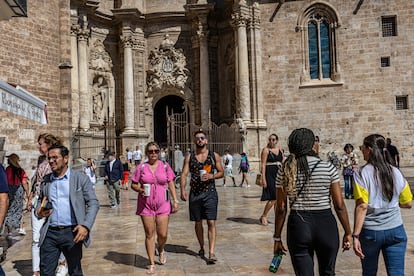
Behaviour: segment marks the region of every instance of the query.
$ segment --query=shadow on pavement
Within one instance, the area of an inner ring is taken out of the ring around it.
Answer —
[[[104,255],[104,259],[111,261],[117,264],[120,264],[134,266],[142,268],[146,268],[148,264],[148,259],[136,254],[122,253],[113,251],[109,251],[105,257]]]
[[[13,262],[13,268],[21,275],[30,275],[33,273],[32,270],[32,260],[30,259],[26,260],[17,260]]]
[[[250,224],[259,224],[260,226],[260,222],[259,219],[246,218],[240,217],[230,217],[226,219],[228,220],[239,223]]]

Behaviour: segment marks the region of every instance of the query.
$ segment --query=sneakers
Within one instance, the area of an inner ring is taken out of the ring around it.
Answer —
[[[56,276],[66,276],[68,273],[68,269],[66,265],[64,264],[59,264],[56,271]]]
[[[116,208],[116,205],[114,204],[112,204],[110,208],[113,208],[111,209]]]
[[[19,228],[18,231],[19,234],[22,235],[26,235],[26,232],[24,228]]]
[[[120,205],[120,199],[118,198],[116,199],[117,205]]]

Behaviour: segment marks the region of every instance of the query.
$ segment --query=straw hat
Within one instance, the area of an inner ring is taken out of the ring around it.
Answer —
[[[14,153],[11,154],[5,157],[9,158],[8,159],[8,163],[13,166],[17,168],[20,168],[19,162],[20,160],[18,155]]]

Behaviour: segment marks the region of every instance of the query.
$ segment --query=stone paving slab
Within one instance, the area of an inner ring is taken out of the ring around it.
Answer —
[[[206,260],[196,256],[199,249],[194,230],[194,224],[188,220],[188,206],[186,202],[180,202],[180,211],[170,217],[169,234],[166,250],[168,258],[167,265],[156,265],[157,275],[273,275],[267,270],[272,256],[274,221],[274,214],[272,210],[269,216],[270,226],[260,226],[258,219],[264,207],[264,202],[260,202],[261,188],[254,185],[255,176],[253,174],[250,178],[251,188],[227,187],[222,187],[222,179],[217,182],[219,197],[219,212],[217,224],[217,237],[216,254],[219,260],[215,265],[207,265]],[[101,206],[98,216],[91,235],[92,240],[91,247],[84,249],[83,266],[85,275],[146,275],[145,271],[148,261],[144,243],[144,236],[142,224],[140,218],[135,215],[136,199],[136,192],[122,190],[121,199],[121,205],[115,209],[111,209],[107,199],[105,187],[101,184],[97,184],[96,189]],[[32,275],[31,268],[31,243],[30,216],[26,213],[25,218],[26,236],[14,236],[3,266],[7,276]],[[409,240],[406,258],[406,275],[414,275],[414,211],[403,209],[402,212]],[[360,261],[352,251],[343,252],[339,251],[336,269],[336,275],[361,275]],[[282,264],[276,275],[294,275],[289,255],[283,258]],[[346,200],[348,211],[352,226],[354,202],[350,200]],[[387,275],[381,258],[380,267],[378,275]],[[236,175],[236,182],[240,182],[240,175]],[[282,238],[286,241],[285,227]],[[232,183],[228,179],[227,184]]]

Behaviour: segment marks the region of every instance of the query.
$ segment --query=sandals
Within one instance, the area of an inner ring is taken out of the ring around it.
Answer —
[[[217,258],[214,253],[210,253],[209,255],[209,259],[207,260],[211,263],[213,263],[217,262],[218,259]]]
[[[259,219],[260,224],[264,226],[267,226],[268,224],[267,217],[265,216],[261,216]]]
[[[198,256],[203,258],[205,254],[205,253],[204,249],[200,249],[198,253]]]
[[[167,257],[165,251],[163,251],[159,253],[159,262],[162,266],[163,265],[167,262]]]
[[[149,274],[154,274],[155,272],[155,265],[150,265],[147,270],[146,273]]]

